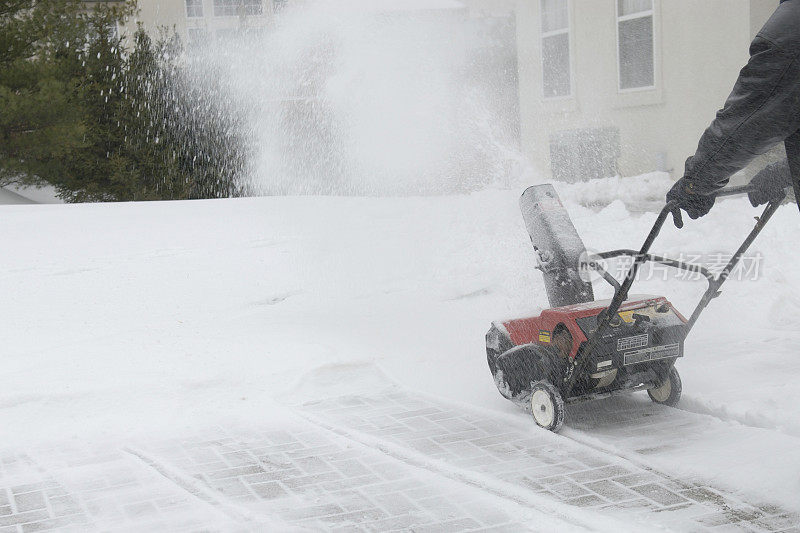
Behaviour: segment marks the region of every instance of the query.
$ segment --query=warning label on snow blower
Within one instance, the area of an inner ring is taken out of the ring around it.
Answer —
[[[666,345],[658,346],[631,351],[624,353],[624,364],[629,365],[641,363],[665,358],[676,357],[680,355],[680,344],[670,344]]]
[[[630,349],[640,348],[648,345],[649,341],[649,337],[647,333],[644,334],[630,337],[621,338],[617,342],[617,350],[619,351],[632,350]]]

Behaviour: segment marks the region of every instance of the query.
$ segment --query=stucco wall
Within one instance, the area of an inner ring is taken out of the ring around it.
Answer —
[[[213,35],[218,29],[235,29],[243,26],[250,27],[263,26],[274,18],[275,0],[263,0],[263,14],[259,16],[250,16],[242,18],[235,16],[214,17],[213,0],[203,0],[203,17],[187,17],[185,0],[138,0],[139,13],[122,28],[130,35],[135,31],[137,22],[141,22],[151,35],[160,26],[175,28],[182,37],[186,38],[187,28],[200,28],[208,31]],[[470,16],[506,16],[513,13],[517,0],[459,0],[453,4],[462,4],[468,11]],[[416,9],[423,9],[431,7],[430,3],[419,2]],[[287,0],[292,4],[315,0]],[[399,6],[403,5],[403,0],[397,0]],[[387,4],[392,5],[390,0]]]
[[[515,6],[515,0],[458,0],[468,8],[471,16],[505,16],[513,13]]]
[[[185,35],[186,15],[185,0],[169,0],[163,1],[139,0],[138,3],[139,12],[128,27],[135,29],[137,22],[141,22],[145,29],[152,35],[159,26],[174,27],[181,35]]]
[[[203,17],[187,17],[186,0],[138,0],[138,13],[126,25],[124,30],[129,36],[135,31],[137,23],[141,23],[151,35],[157,35],[156,30],[160,27],[174,28],[183,39],[187,40],[187,29],[192,28],[204,29],[213,37],[216,31],[228,29],[238,29],[244,27],[262,27],[272,19],[274,9],[272,0],[262,0],[263,10],[262,15],[241,16],[214,16],[214,0],[202,0],[203,8]]]
[[[544,100],[542,94],[538,0],[518,0],[517,17],[523,149],[542,172],[549,172],[549,139],[552,132],[579,128],[615,126],[620,130],[621,152],[618,169],[622,175],[634,175],[660,168],[680,175],[686,157],[694,152],[698,139],[728,95],[740,69],[746,63],[753,27],[760,27],[777,4],[777,0],[755,0],[753,10],[750,0],[655,0],[655,39],[656,89],[622,94],[618,89],[615,0],[571,0],[571,41],[574,83],[573,97],[557,100]]]

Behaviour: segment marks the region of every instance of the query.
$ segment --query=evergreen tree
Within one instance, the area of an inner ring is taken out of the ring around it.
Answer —
[[[214,198],[236,196],[242,193],[240,182],[246,166],[247,148],[244,136],[244,119],[240,111],[225,103],[224,90],[217,81],[222,77],[199,79],[192,76],[184,61],[182,45],[176,35],[168,36],[162,32],[162,37],[155,42],[140,28],[134,36],[135,45],[128,61],[125,80],[127,105],[122,107],[129,154],[137,160],[140,189],[161,198]]]
[[[221,87],[212,79],[201,83],[189,74],[178,37],[164,34],[155,43],[141,27],[136,31],[131,52],[125,51],[122,38],[112,30],[120,19],[131,13],[131,6],[103,7],[87,14],[72,0],[42,2],[17,0],[14,7],[0,6],[0,47],[9,52],[0,55],[0,65],[14,67],[0,70],[0,183],[52,183],[66,201],[120,201],[227,197],[242,194],[241,181],[248,155],[243,133],[243,117],[220,96]]]
[[[76,0],[53,0],[46,2],[31,0],[11,0],[0,3],[0,185],[11,183],[31,184],[40,181],[42,176],[52,175],[59,167],[59,157],[83,146],[84,125],[81,121],[81,113],[71,98],[75,65],[65,58],[75,55],[68,50],[82,46],[81,35],[85,35],[85,19]]]
[[[123,100],[123,85],[121,81],[125,68],[121,38],[113,31],[114,15],[108,12],[95,13],[88,22],[89,38],[75,58],[79,65],[73,75],[72,101],[80,113],[83,126],[83,144],[57,158],[59,165],[56,172],[43,177],[58,189],[61,196],[68,201],[94,201],[128,199],[136,185],[129,180],[121,179],[114,171],[119,154],[124,151],[124,140],[118,135],[119,110]]]

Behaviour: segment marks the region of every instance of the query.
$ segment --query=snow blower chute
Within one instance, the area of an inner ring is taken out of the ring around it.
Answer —
[[[552,184],[529,187],[521,196],[520,207],[537,256],[538,267],[542,272],[551,308],[534,317],[494,322],[486,337],[488,364],[501,394],[531,411],[536,424],[557,432],[564,422],[565,403],[604,397],[623,391],[647,390],[653,402],[674,406],[681,396],[681,381],[674,363],[683,355],[685,339],[702,311],[720,292],[720,288],[780,204],[780,199],[769,202],[750,233],[722,271],[716,275],[702,266],[650,254],[650,248],[674,206],[668,203],[661,212],[640,250],[614,250],[589,256]],[[640,265],[651,262],[699,274],[707,279],[709,286],[691,316],[686,320],[664,296],[628,296]],[[628,256],[633,262],[621,283],[603,268],[601,260]],[[613,299],[595,301],[587,273],[595,272],[614,288]],[[717,197],[746,194],[750,187],[733,187],[717,192]]]

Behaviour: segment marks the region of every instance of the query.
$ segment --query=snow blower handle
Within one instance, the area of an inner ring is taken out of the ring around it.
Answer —
[[[656,220],[639,252],[633,255],[634,261],[623,282],[615,287],[614,296],[609,306],[604,312],[594,333],[576,356],[574,363],[570,366],[561,391],[563,396],[568,398],[577,378],[582,373],[591,353],[597,348],[612,319],[618,312],[622,304],[626,299],[640,267],[645,262],[654,258],[648,252],[659,234],[665,222],[676,207],[676,202],[668,202],[661,211]],[[707,276],[709,286],[686,324],[684,338],[688,335],[700,315],[711,300],[719,296],[721,287],[747,250],[780,205],[780,200],[771,200],[760,217],[756,217],[756,225],[732,257],[720,274]],[[713,194],[718,198],[747,194],[751,190],[749,185],[725,188]]]
[[[675,202],[669,202],[663,208],[646,239],[639,253],[635,256],[634,261],[623,282],[616,291],[604,319],[598,327],[598,332],[605,330],[612,317],[617,313],[623,302],[627,299],[629,291],[636,277],[639,267],[649,259],[649,250],[663,226],[665,221],[675,207]],[[738,263],[740,259],[772,216],[779,205],[780,201],[769,201],[761,216],[756,218],[756,225],[720,274],[713,278],[709,279],[709,288],[687,324],[687,334],[709,301],[719,295],[719,289]],[[724,188],[712,194],[717,198],[735,196],[749,193],[751,189],[749,185]],[[595,337],[600,339],[601,334]]]
[[[604,320],[601,326],[605,326],[618,311],[623,302],[627,299],[629,291],[636,277],[639,267],[649,259],[649,250],[662,228],[665,221],[676,206],[674,201],[666,204],[660,213],[645,241],[639,253],[635,256],[633,264],[620,287],[616,291]],[[757,224],[723,270],[718,276],[709,279],[710,287],[700,304],[693,314],[688,324],[687,335],[702,310],[710,300],[718,295],[719,289],[743,255],[774,213],[780,203],[779,201],[770,201],[761,216],[756,218]],[[750,184],[742,186],[737,186],[725,188],[710,194],[718,198],[748,194],[751,190]],[[706,300],[706,296],[711,295],[713,290],[713,295]],[[598,331],[602,328],[598,327]]]
[[[747,185],[730,187],[707,193],[696,193],[702,196],[719,198],[748,194],[752,191],[750,184]],[[664,209],[668,209],[672,213],[675,220],[675,225],[680,229],[683,225],[680,209],[674,200],[667,203]]]
[[[752,189],[750,185],[737,186],[725,188],[712,193],[708,194],[708,196],[714,196],[717,198],[734,196],[748,194]]]

